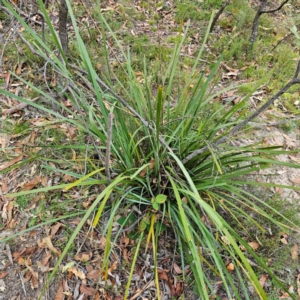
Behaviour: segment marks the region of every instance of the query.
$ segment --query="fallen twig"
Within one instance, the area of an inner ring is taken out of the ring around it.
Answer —
[[[214,17],[212,23],[210,27],[210,32],[212,32],[214,27],[215,27],[215,25],[220,16],[223,12],[226,7],[230,2],[230,0],[226,0],[219,10]]]
[[[276,45],[275,45],[271,51],[271,52],[275,50],[279,44],[280,44],[285,40],[294,34],[292,33],[290,33],[288,34],[280,40],[278,41]]]
[[[30,104],[27,103],[21,103],[13,107],[6,110],[2,110],[4,111],[2,113],[6,115],[12,114],[13,113],[24,108],[28,105]],[[39,97],[37,97],[31,100],[29,101],[33,102],[39,99]]]

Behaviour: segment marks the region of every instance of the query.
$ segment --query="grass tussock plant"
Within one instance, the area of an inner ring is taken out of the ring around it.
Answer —
[[[98,165],[87,157],[86,174],[73,176],[78,179],[70,184],[10,194],[18,197],[54,189],[68,191],[83,186],[100,185],[104,188],[84,214],[76,229],[70,237],[49,279],[51,280],[85,222],[94,215],[93,227],[99,226],[104,214],[108,220],[101,230],[107,241],[104,256],[102,268],[104,279],[108,277],[109,259],[113,243],[119,237],[111,232],[115,217],[121,211],[127,212],[134,205],[138,205],[144,214],[136,228],[137,245],[124,297],[128,298],[130,284],[142,240],[152,245],[154,264],[156,260],[158,236],[167,225],[174,231],[182,258],[182,264],[189,264],[193,272],[200,299],[210,299],[216,295],[216,286],[221,284],[223,292],[231,299],[251,299],[248,283],[262,300],[268,298],[249,262],[249,257],[286,291],[287,289],[276,277],[272,271],[247,243],[251,241],[247,233],[240,235],[230,224],[232,219],[242,226],[243,218],[263,232],[265,220],[279,227],[287,229],[296,226],[269,205],[247,191],[246,185],[259,186],[259,182],[245,182],[244,177],[275,164],[297,167],[292,164],[279,162],[273,157],[286,152],[277,148],[250,145],[246,147],[232,147],[229,140],[216,148],[209,146],[224,136],[243,118],[247,110],[247,100],[251,93],[236,105],[220,106],[216,111],[211,108],[220,94],[231,89],[227,88],[213,92],[214,79],[222,58],[213,66],[209,75],[199,74],[200,59],[209,35],[207,31],[194,63],[186,73],[180,73],[181,50],[190,27],[186,26],[175,45],[168,62],[160,62],[162,70],[157,78],[148,75],[149,66],[144,59],[143,70],[133,70],[130,50],[122,47],[113,31],[99,10],[98,14],[105,34],[114,39],[122,56],[122,81],[115,74],[109,63],[109,54],[105,46],[108,73],[100,74],[95,70],[80,34],[70,2],[67,3],[75,34],[72,43],[78,51],[77,61],[73,62],[62,50],[54,29],[41,0],[38,1],[44,15],[48,31],[60,54],[60,58],[53,54],[49,47],[22,19],[7,2],[2,2],[26,29],[34,41],[31,47],[58,75],[58,94],[73,103],[67,107],[42,89],[31,84],[15,74],[15,78],[26,83],[30,88],[57,106],[56,110],[28,100],[4,90],[1,93],[33,106],[64,122],[72,124],[91,139],[99,161]],[[136,222],[133,213],[119,221],[122,226]],[[183,162],[189,154],[206,146],[207,150],[187,161]],[[157,263],[154,271],[158,300],[160,296]],[[281,216],[282,223],[273,218],[273,213]],[[251,217],[249,211],[254,211],[256,218]],[[58,172],[67,173],[64,169]]]

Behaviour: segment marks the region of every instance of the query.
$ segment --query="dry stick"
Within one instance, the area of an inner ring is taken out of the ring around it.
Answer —
[[[294,34],[292,33],[290,33],[288,34],[280,40],[278,42],[272,49],[271,52],[275,50],[277,47],[278,46],[284,41],[288,38]]]
[[[28,15],[19,8],[16,6],[14,6],[17,12],[19,13],[20,17],[23,16],[25,17],[25,21],[26,23],[30,21],[36,24],[41,25],[42,31],[42,39],[44,43],[45,41],[45,19],[43,13],[37,11]],[[3,10],[7,12],[11,17],[15,17],[13,15],[8,8],[4,7],[2,7],[1,10]],[[41,19],[42,21],[40,22],[36,20],[32,19],[32,16],[36,16],[37,14]]]
[[[7,115],[11,114],[24,108],[29,105],[29,103],[25,103],[23,102],[19,104],[8,109],[2,111],[2,114]],[[39,99],[39,97],[37,97],[29,101],[33,102]]]
[[[286,0],[281,3],[277,8],[270,10],[264,10],[267,4],[267,0],[261,0],[261,3],[258,9],[254,19],[252,28],[252,32],[249,42],[250,40],[251,45],[253,44],[257,36],[258,32],[259,19],[262,14],[267,13],[272,13],[277,11],[281,9],[289,0]]]
[[[281,9],[289,0],[286,0],[282,2],[278,8],[277,6],[277,8],[265,11],[261,12],[264,13],[272,13],[277,11]]]
[[[8,257],[11,264],[13,265],[13,261],[11,252],[9,244],[5,244],[6,248],[6,253]]]
[[[136,117],[141,121],[144,125],[155,133],[156,133],[156,129],[151,126],[149,122],[145,120],[142,116],[140,116],[138,112],[137,112],[129,105],[127,101],[126,101],[119,95],[115,92],[107,85],[100,79],[97,76],[96,80],[99,85],[111,94],[120,102]],[[173,150],[169,147],[164,139],[159,135],[159,140],[160,142],[168,151],[173,153]],[[88,75],[88,72],[79,68],[76,66],[71,64],[70,66],[80,72],[86,75]]]
[[[223,12],[226,7],[230,2],[230,0],[226,0],[219,10],[214,17],[210,28],[210,32],[212,32],[214,27],[215,27],[215,25],[220,16]]]
[[[23,290],[26,297],[27,297],[26,289],[25,286],[23,276],[21,272],[18,272],[20,279]]]
[[[32,47],[32,46],[24,37],[21,33],[21,31],[20,33],[17,29],[17,33],[21,39],[28,47],[32,53],[37,55],[44,59],[46,58],[42,55]]]
[[[272,103],[289,89],[292,85],[296,84],[300,84],[300,78],[298,78],[300,70],[300,62],[299,60],[298,64],[294,77],[276,94],[272,97],[263,105],[256,111],[251,115],[243,121],[234,127],[229,133],[210,145],[210,147],[215,147],[217,146],[226,140],[237,132],[248,123],[253,119],[259,115],[269,107]],[[195,157],[203,153],[208,150],[209,150],[208,146],[203,147],[203,148],[196,150],[189,155],[182,161],[184,165],[186,163]]]

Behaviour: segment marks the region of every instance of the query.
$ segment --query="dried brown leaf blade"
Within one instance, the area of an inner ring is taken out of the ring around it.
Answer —
[[[45,238],[41,241],[43,242],[40,242],[39,246],[42,247],[47,248],[58,255],[59,257],[61,254],[61,253],[58,249],[54,247],[51,240],[51,236],[49,236]]]
[[[268,275],[266,274],[264,274],[260,277],[259,282],[262,287],[266,286],[265,285],[265,283],[268,277]]]
[[[64,296],[65,296],[63,292],[64,292],[63,288],[63,284],[62,281],[60,281],[58,289],[55,297],[54,300],[64,300]]]

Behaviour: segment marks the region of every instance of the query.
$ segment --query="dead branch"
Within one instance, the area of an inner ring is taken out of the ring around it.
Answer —
[[[276,9],[264,11],[261,13],[273,13],[281,9],[289,0],[286,0],[282,2],[279,7],[276,8]]]
[[[223,12],[226,7],[230,2],[230,0],[226,0],[219,10],[214,17],[210,28],[210,32],[212,32],[220,16]]]
[[[252,33],[249,41],[252,46],[254,42],[255,41],[258,34],[258,30],[259,20],[260,16],[265,13],[272,13],[277,11],[281,9],[289,0],[286,0],[281,3],[277,8],[270,10],[264,10],[267,4],[267,0],[261,0],[261,1],[260,5],[256,13],[253,23],[252,29]]]
[[[278,46],[284,41],[289,38],[289,37],[293,35],[293,33],[290,33],[288,34],[280,40],[278,41],[276,45],[275,45],[271,51],[271,52],[275,50],[277,47]]]
[[[258,29],[259,19],[263,11],[263,10],[267,4],[267,0],[261,0],[261,3],[256,13],[253,23],[252,29],[252,33],[250,39],[251,46],[253,44],[256,38],[258,33]]]
[[[292,86],[295,84],[300,84],[300,78],[298,78],[300,70],[300,62],[299,60],[295,74],[291,80],[277,93],[272,97],[263,105],[260,108],[247,118],[234,127],[233,127],[229,133],[210,145],[210,147],[217,147],[217,146],[225,141],[239,131],[243,127],[259,115],[269,107],[277,99],[283,94]],[[196,150],[189,155],[181,162],[186,163],[197,156],[209,150],[208,146],[203,147],[203,148]]]

